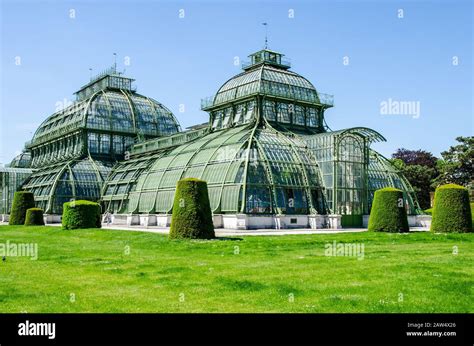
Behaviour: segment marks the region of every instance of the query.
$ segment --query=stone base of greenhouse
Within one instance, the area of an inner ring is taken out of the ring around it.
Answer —
[[[293,228],[330,229],[341,229],[341,215],[260,215],[234,214],[213,214],[214,228],[237,229],[289,229]],[[169,227],[171,223],[171,214],[113,214],[110,221],[114,225],[139,226],[148,226]]]
[[[220,228],[238,230],[267,229],[290,229],[294,228],[323,229],[341,229],[341,215],[258,215],[236,214],[214,214],[213,219],[215,228]],[[150,227],[169,227],[171,223],[171,214],[111,214],[110,224],[114,225]],[[431,222],[431,215],[408,215],[408,222],[410,227],[417,227],[430,228]],[[44,214],[44,220],[46,224],[57,224],[61,222],[61,215],[51,214]],[[362,227],[367,228],[368,225],[369,215],[362,215]],[[9,222],[9,215],[5,214],[0,214],[0,222]]]

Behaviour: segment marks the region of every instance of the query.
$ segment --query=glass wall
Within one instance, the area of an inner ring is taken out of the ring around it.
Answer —
[[[304,127],[318,128],[322,122],[319,116],[319,109],[316,107],[304,106],[297,104],[266,99],[264,99],[262,103],[263,114],[266,119],[271,122],[278,122],[284,124],[289,124]]]
[[[0,214],[9,214],[11,209],[11,204],[12,204],[15,191],[20,190],[21,186],[24,182],[32,173],[32,169],[20,168],[0,167]]]
[[[43,209],[46,213],[61,214],[63,203],[74,199],[76,200],[83,199],[95,201],[99,200],[102,185],[112,168],[112,163],[102,162],[87,158],[83,160],[73,160],[69,162],[53,165],[34,172],[25,183],[23,188],[33,192],[37,206]]]
[[[394,187],[400,189],[404,192],[405,206],[407,213],[413,215],[423,213],[417,202],[415,192],[410,184],[406,179],[385,157],[373,150],[370,150],[369,155],[368,178],[368,210],[370,210],[372,203],[374,194],[376,190],[387,187]]]
[[[257,109],[256,100],[250,100],[250,101],[239,103],[235,105],[231,105],[227,107],[211,112],[211,120],[212,128],[215,130],[223,129],[242,124],[248,123],[255,118]]]
[[[244,212],[252,214],[284,213],[291,214],[305,214],[318,211],[323,213],[324,203],[322,199],[319,171],[314,158],[302,142],[293,141],[275,131],[259,130],[253,131],[253,127],[238,127],[210,133],[192,142],[177,147],[168,152],[158,152],[147,158],[134,157],[116,167],[106,183],[103,199],[107,209],[124,213],[170,213],[177,181],[182,178],[195,177],[207,181],[211,207],[214,212],[223,213],[233,213]]]

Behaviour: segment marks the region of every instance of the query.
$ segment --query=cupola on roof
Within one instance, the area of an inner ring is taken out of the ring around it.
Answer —
[[[250,61],[242,65],[243,72],[231,78],[220,87],[214,97],[202,101],[202,110],[209,110],[217,106],[236,100],[243,99],[249,96],[258,94],[311,104],[321,105],[328,108],[333,106],[333,97],[330,95],[319,93],[311,82],[302,76],[290,70],[291,64],[289,60],[284,58],[284,54],[279,53],[268,49],[264,49],[249,55]]]

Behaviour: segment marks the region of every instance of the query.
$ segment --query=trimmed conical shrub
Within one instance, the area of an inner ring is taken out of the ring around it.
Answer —
[[[26,216],[26,213],[29,208],[34,208],[35,206],[34,197],[33,193],[26,191],[18,191],[15,192],[11,210],[9,221],[9,225],[24,225]]]
[[[388,187],[375,191],[374,198],[370,214],[368,228],[369,231],[390,232],[398,233],[399,232],[408,232],[409,230],[407,215],[402,191],[398,189]]]
[[[472,218],[469,200],[469,194],[467,189],[461,186],[454,184],[447,184],[438,187],[435,192],[434,205],[432,213],[432,221],[430,230],[434,232],[458,232],[462,233],[467,232],[472,232]]]
[[[64,229],[96,228],[101,228],[101,212],[100,205],[97,203],[85,200],[78,200],[76,201],[66,202],[63,206],[62,225]]]
[[[43,210],[40,208],[29,208],[26,213],[26,216],[24,225],[27,226],[39,226],[44,225]]]
[[[173,205],[172,218],[169,236],[170,239],[181,239],[185,238],[194,239],[211,239],[215,237],[213,222],[208,193],[207,182],[193,178],[187,178],[178,181]]]

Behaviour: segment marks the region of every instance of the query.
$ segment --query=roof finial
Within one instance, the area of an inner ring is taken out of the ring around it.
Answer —
[[[268,31],[267,29],[268,23],[265,22],[261,24],[265,26],[265,42],[264,49],[268,49]]]
[[[113,67],[114,69],[114,73],[116,73],[117,69],[117,62],[116,57],[117,59],[117,53],[113,53],[114,57],[114,63]]]
[[[90,79],[91,81],[93,77],[92,73],[93,69],[91,68],[89,68],[90,75]]]

